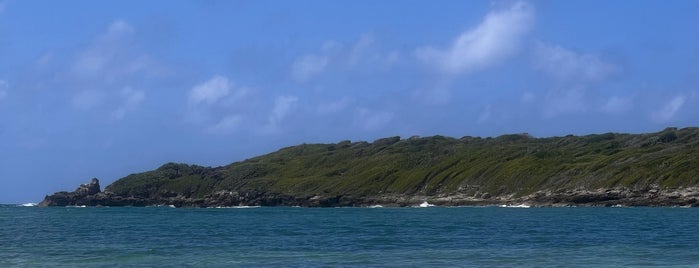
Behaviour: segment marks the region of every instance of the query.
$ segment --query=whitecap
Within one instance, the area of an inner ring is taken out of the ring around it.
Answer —
[[[33,207],[37,206],[37,203],[26,203],[22,204],[18,205],[18,206],[23,207]]]
[[[424,208],[427,207],[433,207],[436,205],[431,204],[426,201],[424,201],[424,202],[417,206],[418,207]]]
[[[368,206],[368,208],[383,208],[383,206],[381,205],[370,205],[372,206]]]
[[[523,204],[520,204],[516,205],[500,205],[500,207],[507,208],[528,208],[532,207],[529,205]]]

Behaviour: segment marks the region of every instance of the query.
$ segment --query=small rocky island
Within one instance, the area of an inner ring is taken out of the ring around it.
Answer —
[[[130,175],[116,181],[101,191],[97,178],[71,192],[59,192],[48,196],[38,205],[43,206],[150,206],[169,205],[179,207],[264,206],[295,206],[318,207],[351,206],[415,206],[424,202],[444,206],[526,205],[533,206],[699,206],[699,128],[669,128],[657,133],[637,134],[604,133],[595,135],[535,138],[527,134],[504,135],[496,138],[464,137],[459,139],[440,136],[380,139],[371,143],[343,141],[335,144],[305,144],[284,148],[276,152],[220,167],[205,167],[194,165],[168,163],[155,170]]]

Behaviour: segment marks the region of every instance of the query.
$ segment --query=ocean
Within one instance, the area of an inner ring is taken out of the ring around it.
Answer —
[[[67,267],[136,266],[159,267],[185,266],[202,267],[258,267],[263,266],[286,267],[435,267],[645,267],[649,266],[674,267],[699,267],[699,208],[523,208],[477,207],[373,208],[309,208],[275,207],[220,208],[121,207],[26,207],[3,204],[0,208],[0,267],[34,266]]]

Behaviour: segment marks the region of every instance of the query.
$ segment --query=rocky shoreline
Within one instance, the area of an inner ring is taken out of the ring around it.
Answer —
[[[47,196],[38,206],[145,206],[204,207],[262,206],[338,207],[365,207],[379,205],[385,207],[398,207],[417,206],[425,202],[439,206],[496,206],[519,205],[535,207],[594,206],[606,207],[615,206],[648,206],[671,207],[676,206],[699,207],[699,187],[665,189],[655,186],[637,189],[625,188],[595,189],[596,190],[581,189],[558,191],[541,191],[525,196],[516,196],[511,194],[491,195],[487,193],[479,193],[474,195],[456,194],[443,194],[435,196],[386,194],[374,196],[326,196],[320,195],[297,197],[279,193],[270,193],[252,190],[240,191],[219,191],[200,198],[191,198],[176,194],[162,194],[148,198],[129,196],[120,196],[108,191],[101,192],[99,182],[95,177],[89,184],[83,184],[72,192],[59,192]]]

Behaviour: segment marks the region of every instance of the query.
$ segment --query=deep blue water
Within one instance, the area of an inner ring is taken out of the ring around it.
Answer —
[[[49,208],[6,206],[0,206],[0,267],[17,266],[210,266],[324,266],[405,266],[409,267],[438,266],[532,267],[561,266],[565,267],[674,266],[699,267],[699,209],[689,208],[527,208],[471,207],[449,208],[266,208],[192,209],[159,207],[141,208]]]

